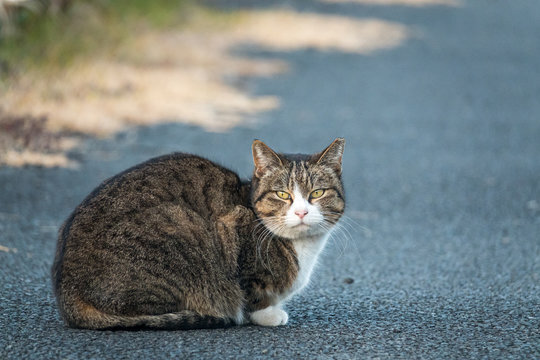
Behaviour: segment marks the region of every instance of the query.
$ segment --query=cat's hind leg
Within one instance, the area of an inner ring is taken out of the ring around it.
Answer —
[[[250,224],[255,220],[255,216],[253,212],[247,208],[241,205],[236,205],[235,207],[224,215],[217,219],[226,226],[230,228],[235,228],[239,226],[245,226]]]

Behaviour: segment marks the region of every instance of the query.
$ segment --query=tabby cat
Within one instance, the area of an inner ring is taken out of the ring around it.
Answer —
[[[60,229],[56,255],[52,271],[52,280],[61,315],[67,325],[76,328],[103,329],[140,328],[169,329],[211,328],[251,322],[262,326],[276,326],[286,324],[289,316],[283,309],[283,303],[307,284],[318,256],[326,243],[330,231],[340,218],[345,208],[344,192],[341,180],[341,163],[345,139],[338,138],[322,152],[312,155],[286,155],[276,153],[258,139],[253,142],[252,149],[255,168],[251,181],[242,182],[235,173],[206,159],[190,154],[176,153],[156,158],[129,169],[103,182],[72,213]]]

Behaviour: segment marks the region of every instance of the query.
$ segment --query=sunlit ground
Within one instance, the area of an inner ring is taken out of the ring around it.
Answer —
[[[414,6],[425,6],[434,5],[457,6],[462,6],[463,4],[461,0],[321,0],[319,1],[330,3],[355,3],[369,5],[391,5]]]
[[[209,131],[226,131],[239,124],[256,119],[256,114],[279,107],[280,100],[276,93],[257,97],[241,86],[240,78],[274,76],[290,71],[287,62],[273,59],[244,57],[233,50],[246,45],[274,51],[292,51],[310,49],[367,55],[402,45],[414,32],[402,24],[376,19],[363,19],[296,12],[292,10],[270,11],[241,11],[236,13],[230,22],[218,26],[203,19],[190,26],[175,30],[153,30],[148,28],[141,31],[111,56],[88,57],[77,61],[67,68],[46,75],[38,71],[30,71],[20,75],[1,98],[0,105],[4,112],[16,117],[30,115],[34,117],[45,116],[47,120],[39,132],[55,139],[44,151],[33,147],[20,148],[12,147],[7,139],[3,140],[5,150],[0,162],[14,167],[29,164],[47,166],[71,166],[64,152],[76,144],[76,136],[61,136],[57,138],[53,134],[88,134],[94,136],[108,136],[130,125],[148,125],[166,122],[178,122],[197,125]],[[420,1],[407,1],[415,4]]]

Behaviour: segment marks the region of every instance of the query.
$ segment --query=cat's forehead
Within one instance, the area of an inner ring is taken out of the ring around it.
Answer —
[[[328,186],[337,180],[335,175],[331,169],[315,164],[317,163],[312,162],[310,157],[306,156],[301,158],[292,159],[289,157],[287,162],[282,170],[275,178],[275,184],[293,191],[296,187],[299,190],[311,191],[314,187],[321,186]]]

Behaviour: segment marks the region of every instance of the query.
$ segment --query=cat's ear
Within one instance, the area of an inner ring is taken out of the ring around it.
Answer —
[[[275,168],[283,166],[283,164],[279,156],[270,148],[260,140],[254,140],[252,146],[252,150],[255,167],[255,171],[254,173],[256,177],[261,178],[266,172]]]
[[[344,148],[345,142],[345,138],[336,138],[328,147],[319,154],[315,163],[328,166],[335,170],[339,174],[341,174],[342,168],[342,159]]]

